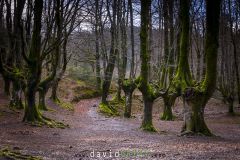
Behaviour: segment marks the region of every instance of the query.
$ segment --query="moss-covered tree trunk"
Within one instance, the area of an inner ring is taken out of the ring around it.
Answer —
[[[153,104],[153,100],[149,99],[149,98],[144,96],[143,98],[144,106],[144,112],[143,119],[141,127],[142,129],[147,131],[151,131],[155,132],[156,130],[153,125],[152,120],[152,112]]]
[[[126,118],[130,118],[131,116],[131,115],[132,111],[131,113],[132,107],[132,95],[133,91],[132,93],[129,89],[128,91],[125,91],[125,104],[124,117]]]
[[[100,16],[101,16],[99,12],[99,0],[96,0],[95,17],[96,22],[95,23],[95,42],[96,56],[95,54],[96,61],[95,65],[96,75],[96,82],[97,86],[96,84],[98,90],[101,90],[101,82],[100,67],[100,56],[99,41],[99,27],[100,29],[99,22]]]
[[[162,96],[163,98],[164,104],[164,108],[163,113],[161,117],[162,120],[173,120],[174,116],[173,118],[172,108],[174,104],[177,97],[175,94],[166,94]]]
[[[18,81],[14,80],[12,82],[12,93],[10,103],[10,107],[18,109],[22,109],[24,108],[23,106],[22,99],[21,95],[22,97],[22,90],[21,83],[18,79]]]
[[[133,19],[133,15],[132,0],[128,0],[128,6],[130,14],[130,20],[131,28],[130,26],[131,38],[131,55],[130,68],[130,72],[129,79],[125,79],[123,82],[122,87],[125,94],[125,104],[124,117],[129,118],[131,117],[132,111],[132,95],[136,87],[136,85],[134,81],[134,66],[135,68],[134,61],[135,54],[134,41],[134,32]],[[122,49],[123,49],[125,54],[123,56],[124,60],[123,67],[126,73],[127,63],[127,44],[126,37],[127,39],[126,32],[126,27],[124,24],[124,29],[123,39],[125,39],[123,43],[122,44]]]
[[[189,51],[189,12],[190,4],[189,0],[180,0],[180,23],[181,27],[180,40],[180,54],[178,60],[178,64],[176,74],[173,80],[174,82],[175,87],[178,91],[180,93],[186,86],[190,86],[192,82],[191,83],[192,79],[190,71],[188,59]]]
[[[110,15],[110,9],[108,5],[108,15],[112,17],[111,24],[111,46],[109,58],[108,63],[106,68],[103,82],[102,87],[102,103],[104,104],[108,104],[107,99],[109,92],[110,87],[112,79],[113,72],[115,65],[116,58],[119,53],[118,49],[116,49],[115,40],[116,42],[116,22],[117,6],[117,2],[115,1],[113,1],[112,8],[112,15]],[[111,4],[107,4],[109,5]]]
[[[123,90],[125,94],[125,104],[124,117],[129,118],[131,117],[132,103],[132,95],[136,87],[135,82],[131,80],[124,80],[123,83]]]
[[[162,116],[161,117],[162,120],[173,120],[172,106],[174,105],[176,97],[176,95],[170,92],[168,91],[170,90],[166,89],[167,85],[163,85],[163,83],[168,84],[168,88],[171,84],[171,82],[173,78],[173,74],[174,68],[173,69],[174,57],[174,51],[173,47],[174,43],[174,36],[173,17],[173,10],[174,2],[172,1],[164,1],[164,7],[163,5],[164,11],[164,36],[164,47],[165,61],[166,75],[163,77],[161,86],[167,90],[165,94],[163,94],[164,107]],[[168,30],[170,30],[170,35],[168,39],[168,37]],[[169,40],[167,40],[170,39],[170,43]]]
[[[40,58],[41,46],[41,24],[42,16],[43,4],[43,0],[38,0],[34,2],[34,18],[33,31],[30,49],[30,52],[28,58],[28,73],[26,91],[25,97],[26,99],[25,113],[23,121],[37,121],[41,120],[41,116],[39,112],[35,102],[36,100],[35,95],[36,97],[37,87],[39,83],[41,74],[41,67],[42,67]]]
[[[37,121],[41,121],[42,118],[40,113],[39,112],[35,102],[36,98],[36,96],[35,98],[36,93],[34,85],[28,85],[27,88],[26,95],[25,93],[26,103],[25,112],[24,116],[23,121],[33,122]]]
[[[144,113],[141,128],[144,130],[151,131],[155,131],[155,128],[153,127],[152,120],[152,107],[154,99],[153,92],[152,88],[149,83],[149,63],[150,57],[148,49],[149,49],[148,45],[150,44],[148,42],[149,38],[149,34],[148,30],[149,24],[151,1],[145,0],[141,0],[141,19],[140,38],[140,48],[141,68],[141,73],[140,77],[135,81],[138,85],[138,87],[142,93],[143,97],[144,109]]]
[[[169,52],[169,22],[168,5],[168,1],[166,0],[164,1],[163,2],[163,10],[164,26],[164,65],[162,69],[161,82],[160,80],[161,84],[161,87],[164,88],[166,87],[167,83],[168,68]]]
[[[204,111],[207,100],[204,96],[203,98],[202,95],[196,95],[196,96],[193,101],[193,96],[189,102],[188,97],[185,97],[184,102],[184,124],[182,130],[182,135],[189,134],[195,134],[197,133],[209,136],[211,135],[211,133],[206,124],[204,118]],[[185,92],[188,94],[193,94],[192,90],[187,91],[189,92]],[[199,97],[199,98],[196,97],[200,96]]]
[[[43,89],[44,90],[39,91],[39,103],[38,107],[40,110],[44,110],[47,111],[48,109],[45,103],[45,99],[47,91]]]
[[[206,73],[204,81],[200,85],[196,87],[192,87],[185,90],[184,95],[184,101],[186,102],[184,106],[184,119],[183,134],[188,133],[198,133],[206,135],[212,135],[206,124],[204,120],[204,112],[205,106],[208,101],[212,95],[215,89],[216,84],[217,70],[217,62],[218,48],[219,26],[219,22],[220,8],[221,0],[216,0],[214,1],[210,0],[206,0],[206,33],[205,42],[206,64]]]

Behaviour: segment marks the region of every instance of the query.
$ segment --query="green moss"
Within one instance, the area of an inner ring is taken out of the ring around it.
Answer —
[[[38,108],[41,110],[48,111],[48,107],[46,105],[40,104],[39,103]]]
[[[115,95],[109,103],[113,105],[116,104],[124,105],[125,103],[125,97],[121,97],[119,100],[117,97],[117,95]]]
[[[154,127],[152,123],[148,122],[149,123],[143,123],[140,128],[145,131],[152,132],[157,132],[157,131]]]
[[[62,101],[57,103],[61,108],[66,109],[72,111],[74,111],[74,105],[73,104],[69,102],[65,102]]]
[[[74,89],[74,97],[72,101],[73,102],[77,102],[81,100],[82,99],[88,99],[98,97],[101,95],[101,91],[99,91],[96,89],[92,87],[87,87],[79,86],[75,88]]]
[[[0,150],[0,158],[2,158],[14,160],[42,160],[42,158],[38,157],[30,156],[32,155],[21,154],[20,152],[12,151],[7,148]]]
[[[39,121],[26,122],[34,126],[40,127],[45,126],[52,128],[60,128],[62,129],[69,128],[69,125],[67,125],[61,122],[56,121],[46,117],[42,116],[41,117],[41,118],[37,120]]]
[[[51,100],[55,103],[57,104],[61,102],[59,98],[56,97],[56,98],[51,97]]]
[[[108,116],[118,116],[119,114],[116,108],[114,108],[114,106],[109,105],[102,103],[100,103],[99,106],[99,112],[100,112]]]
[[[76,83],[77,81],[78,86],[83,86],[81,87],[87,86],[86,82],[81,80],[77,80]]]
[[[164,112],[161,117],[160,119],[164,121],[173,121],[175,117],[170,113],[168,113]]]

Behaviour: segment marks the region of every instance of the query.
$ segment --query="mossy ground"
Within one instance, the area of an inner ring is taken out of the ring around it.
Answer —
[[[27,122],[28,123],[31,125],[39,127],[46,126],[50,128],[60,128],[62,129],[69,128],[69,125],[65,124],[61,122],[59,122],[55,120],[53,120],[49,118],[42,116],[41,119],[37,120],[39,121]]]
[[[98,90],[93,86],[85,84],[84,86],[80,85],[75,87],[74,90],[73,95],[74,93],[74,96],[72,102],[77,102],[81,100],[82,99],[88,99],[97,97],[101,95],[101,91]]]
[[[106,114],[108,116],[119,116],[124,114],[125,101],[125,97],[121,97],[119,100],[116,95],[107,103],[109,104],[105,104],[101,103],[99,106],[99,112]]]
[[[62,108],[65,109],[72,111],[74,111],[74,105],[72,103],[68,102],[61,101],[56,103],[57,104]]]
[[[99,106],[99,112],[104,114],[108,116],[119,116],[119,113],[117,109],[116,110],[116,106],[109,104],[100,103]]]
[[[6,159],[15,160],[43,160],[39,157],[35,157],[30,155],[23,154],[19,152],[15,151],[11,151],[10,149],[6,148],[1,150],[0,151],[0,159],[2,158]]]

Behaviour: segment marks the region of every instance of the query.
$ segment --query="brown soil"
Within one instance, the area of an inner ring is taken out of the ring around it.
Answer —
[[[75,107],[75,111],[67,111],[59,107],[50,101],[48,101],[48,105],[54,110],[49,112],[43,112],[46,116],[70,125],[70,128],[65,129],[61,129],[42,127],[35,127],[21,122],[23,115],[22,111],[15,112],[7,108],[8,101],[7,97],[0,93],[0,148],[8,147],[14,150],[17,150],[24,154],[39,156],[47,160],[51,160],[55,159],[60,160],[100,159],[174,159],[204,159],[227,159],[234,160],[240,159],[240,116],[231,116],[227,114],[227,107],[217,100],[212,99],[208,104],[206,108],[206,120],[209,127],[216,136],[212,137],[194,136],[182,137],[178,136],[181,130],[182,123],[181,105],[181,101],[178,99],[173,111],[177,119],[168,122],[159,120],[160,108],[162,101],[158,99],[154,107],[154,126],[158,129],[158,133],[152,133],[144,132],[139,129],[141,122],[141,106],[139,100],[135,100],[134,117],[136,118],[126,119],[122,117],[108,118],[97,112],[97,106],[99,102],[99,98],[85,100],[81,100]],[[115,158],[113,154],[111,158],[109,157],[110,152],[114,153],[120,151],[122,155],[131,152],[138,152],[138,157],[133,155],[128,158],[124,157]],[[141,152],[145,152],[149,154],[143,158],[141,158]],[[101,158],[97,158],[97,152],[101,152]],[[90,157],[94,149],[95,158]],[[106,158],[103,158],[102,153],[107,153]],[[239,112],[240,108],[234,108]]]

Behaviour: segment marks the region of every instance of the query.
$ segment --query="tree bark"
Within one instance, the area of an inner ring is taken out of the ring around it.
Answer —
[[[38,121],[42,118],[35,103],[35,97],[37,89],[37,85],[38,85],[40,81],[41,71],[41,63],[40,58],[41,48],[40,43],[41,45],[41,25],[43,6],[43,0],[36,0],[34,6],[34,21],[32,39],[30,48],[30,52],[29,54],[27,64],[28,62],[28,73],[26,91],[26,99],[27,105],[26,103],[25,110],[24,121]]]
[[[154,127],[153,128],[152,117],[152,113],[153,101],[148,99],[149,98],[143,98],[144,100],[144,113],[142,122],[141,127],[143,130],[150,131],[154,131],[152,132],[156,131]]]
[[[186,89],[184,93],[184,103],[185,101],[184,110],[184,121],[183,134],[188,133],[194,133],[194,134],[198,133],[203,134],[208,136],[212,135],[206,124],[204,120],[204,109],[206,104],[212,95],[215,89],[216,84],[217,70],[217,62],[218,48],[219,26],[219,20],[221,0],[216,0],[214,1],[210,0],[206,0],[206,29],[207,27],[205,41],[206,65],[207,63],[205,79],[201,85],[195,88],[193,87]]]
[[[166,120],[169,121],[173,120],[174,116],[173,118],[172,108],[175,102],[177,96],[175,95],[171,95],[167,93],[166,92],[164,96],[163,94],[164,108],[163,113],[161,117],[162,120]]]
[[[135,82],[130,79],[130,80],[125,79],[123,82],[123,90],[125,94],[125,106],[124,117],[129,118],[131,117],[132,100],[132,95],[136,87],[136,86]]]
[[[10,89],[11,83],[10,79],[9,79],[6,77],[2,76],[4,81],[4,92],[8,97],[10,94]]]
[[[52,91],[51,98],[54,102],[60,102],[59,97],[58,99],[57,92],[58,88],[59,80],[55,80],[53,83],[52,87]]]
[[[184,100],[184,124],[182,130],[182,135],[189,134],[195,134],[197,133],[202,134],[207,136],[211,136],[212,134],[208,128],[205,122],[204,117],[204,111],[206,103],[206,101],[205,97],[201,97],[201,99],[197,98],[194,102],[193,100],[189,101],[185,99]]]
[[[39,104],[38,108],[41,110],[47,111],[48,109],[45,103],[45,99],[47,91],[46,90],[42,90],[40,91],[39,92]]]
[[[110,16],[113,17],[109,19],[111,19],[111,48],[108,63],[105,72],[104,79],[102,87],[102,102],[103,104],[107,104],[107,98],[109,91],[111,83],[113,72],[115,66],[116,56],[117,56],[119,51],[117,50],[115,45],[116,37],[116,17],[117,11],[116,9],[117,5],[115,0],[114,0],[112,6],[113,13],[112,16],[110,14],[109,4],[107,4],[108,6],[108,16]]]
[[[12,89],[12,93],[10,103],[10,107],[18,109],[23,109],[24,107],[23,105],[21,96],[22,96],[21,92],[22,92],[21,82],[14,80],[12,82],[13,85]]]
[[[40,121],[42,117],[41,116],[35,103],[35,97],[36,93],[34,87],[32,86],[28,86],[27,91],[25,97],[26,95],[26,103],[27,101],[25,108],[25,112],[24,116],[23,121],[33,122],[38,121]]]
[[[148,40],[149,42],[149,34],[148,30],[149,24],[151,1],[145,0],[141,0],[141,19],[140,38],[140,48],[141,68],[141,73],[140,77],[136,80],[138,85],[138,87],[142,93],[143,97],[144,107],[144,114],[141,127],[143,130],[150,131],[156,131],[152,123],[152,108],[153,102],[155,97],[153,95],[152,88],[149,83],[149,66],[150,54],[148,48],[149,50],[148,44],[149,46]]]
[[[96,40],[95,38],[96,52],[96,56],[95,54],[96,60],[95,66],[96,70],[95,68],[96,72],[96,79],[97,89],[100,90],[101,90],[101,82],[100,67],[100,60],[99,45],[99,15],[100,17],[99,12],[99,0],[96,0],[95,3],[96,3],[95,18],[96,23],[95,26],[95,32]]]

